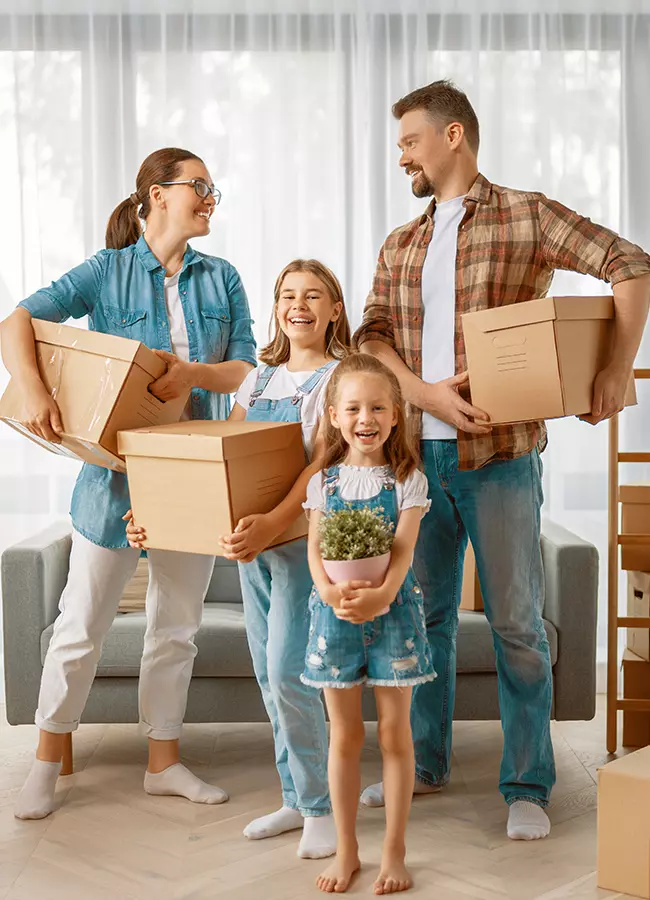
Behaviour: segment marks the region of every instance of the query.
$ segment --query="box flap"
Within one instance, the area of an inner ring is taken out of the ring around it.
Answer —
[[[582,297],[549,297],[516,303],[484,310],[463,314],[462,319],[464,323],[470,317],[473,326],[484,332],[489,332],[560,319],[608,319],[613,317],[613,300],[611,296]]]
[[[619,486],[619,498],[620,502],[631,504],[650,504],[650,484],[628,484]]]
[[[206,421],[197,420],[162,426],[118,432],[118,452],[124,456],[142,456],[160,458],[219,461],[256,454],[264,450],[277,450],[290,445],[301,431],[300,423]]]
[[[32,318],[32,324],[36,340],[41,343],[54,345],[138,364],[155,379],[161,376],[166,369],[166,365],[150,349],[140,342],[130,339]]]

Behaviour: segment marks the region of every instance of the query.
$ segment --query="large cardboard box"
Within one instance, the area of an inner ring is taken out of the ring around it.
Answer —
[[[598,886],[604,889],[643,898],[650,899],[650,751],[649,747],[610,762],[598,771]]]
[[[623,694],[625,699],[650,699],[650,662],[644,660],[635,654],[629,648],[624,651],[623,660]],[[623,714],[623,746],[630,747],[643,747],[650,744],[650,712],[632,712],[625,710]]]
[[[33,319],[36,356],[41,378],[59,407],[63,428],[61,444],[48,442],[32,434],[20,423],[23,407],[22,398],[16,382],[12,379],[0,399],[0,420],[52,452],[76,458],[102,467],[125,472],[125,463],[118,455],[117,436],[118,430],[178,422],[187,403],[188,395],[164,403],[148,392],[148,385],[163,375],[167,365],[142,343],[130,339]]]
[[[594,378],[608,362],[613,336],[614,306],[612,296],[592,297],[550,297],[464,314],[462,321],[473,405],[488,413],[493,424],[518,422],[587,414],[591,412]],[[634,382],[631,378],[625,405],[636,404]]]
[[[269,512],[285,497],[306,464],[300,423],[291,423],[191,421],[168,426],[120,432],[118,442],[119,452],[125,456],[133,512],[136,523],[146,529],[146,548],[174,550],[214,555],[224,555],[218,544],[219,536],[231,534],[241,518],[251,514]],[[275,546],[308,534],[308,522],[302,514],[290,528],[274,541]]]
[[[476,563],[475,556],[471,542],[468,542],[464,562],[463,578],[461,596],[460,609],[471,611],[483,611],[484,607]]]
[[[626,534],[643,534],[650,535],[650,484],[640,484],[638,485],[621,485],[619,489],[619,498],[622,504],[621,523],[621,533]],[[621,567],[627,570],[650,571],[650,545],[644,546],[625,546],[621,548]]]
[[[650,573],[646,572],[630,571],[628,575],[628,595],[627,616],[632,617],[650,617]],[[627,629],[627,646],[636,656],[650,663],[650,628]]]

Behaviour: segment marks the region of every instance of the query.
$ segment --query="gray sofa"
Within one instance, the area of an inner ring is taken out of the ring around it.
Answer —
[[[4,551],[1,564],[4,629],[6,712],[10,724],[32,723],[34,719],[43,662],[67,574],[71,540],[69,523],[60,523]],[[559,720],[591,719],[595,711],[595,676],[598,558],[596,548],[562,528],[547,521],[543,528],[542,547],[546,580],[545,621],[551,648],[554,678],[554,717]],[[202,627],[196,639],[198,651],[189,693],[186,722],[264,721],[266,717],[254,676],[246,640],[237,567],[218,557],[206,602]],[[82,721],[89,723],[138,722],[137,685],[144,630],[144,613],[118,614],[105,642],[97,674]],[[458,684],[455,717],[459,719],[498,719],[499,713],[495,660],[490,629],[483,613],[461,612],[458,642]],[[371,691],[367,691],[365,712],[369,720],[374,716]]]

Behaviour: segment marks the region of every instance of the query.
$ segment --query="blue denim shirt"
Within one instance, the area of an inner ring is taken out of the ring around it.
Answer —
[[[20,304],[35,318],[56,322],[87,316],[91,330],[139,340],[151,348],[172,351],[164,293],[165,271],[142,236],[137,243],[121,250],[110,249],[102,250],[46,288],[41,289]],[[188,246],[179,278],[178,287],[188,333],[190,360],[209,364],[239,359],[256,365],[256,348],[247,298],[238,271],[226,260],[198,253]],[[74,528],[95,544],[114,549],[128,547],[122,518],[130,505],[126,475],[84,463],[72,496],[71,514]],[[194,388],[191,398],[192,419],[226,419],[230,410],[230,396]]]

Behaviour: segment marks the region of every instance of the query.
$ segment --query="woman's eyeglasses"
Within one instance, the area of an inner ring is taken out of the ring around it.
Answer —
[[[210,185],[206,182],[200,179],[191,179],[189,180],[162,182],[158,182],[162,186],[166,186],[186,184],[191,185],[199,198],[204,199],[209,195],[213,196],[216,206],[220,203],[221,197],[221,193],[214,185]]]

